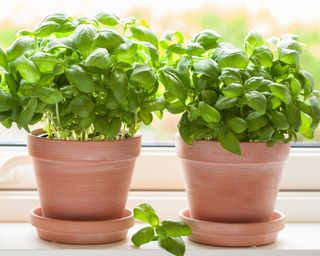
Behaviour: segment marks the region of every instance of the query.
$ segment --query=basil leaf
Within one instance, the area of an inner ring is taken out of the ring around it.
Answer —
[[[222,127],[219,129],[218,138],[218,139],[223,148],[226,149],[226,150],[239,155],[241,154],[240,143],[239,141],[232,131],[226,127]]]
[[[158,40],[155,34],[149,29],[145,27],[139,26],[132,26],[131,25],[130,30],[132,34],[132,37],[141,41],[148,42],[152,44],[157,50],[158,48]]]
[[[55,89],[56,88],[43,87],[39,87],[37,90],[37,95],[41,101],[42,101],[48,104],[55,104],[61,102],[64,98],[59,90]]]
[[[61,63],[61,61],[53,55],[48,53],[41,52],[37,52],[30,57],[30,58],[36,65],[42,74],[43,73],[52,73],[54,70],[56,65]]]
[[[226,68],[224,69],[223,69],[221,74],[219,77],[220,81],[227,85],[234,83],[238,84],[242,84],[242,80],[240,72],[240,70],[235,68]]]
[[[264,40],[260,33],[259,33],[256,31],[253,31],[249,32],[247,36],[246,36],[244,40],[245,46],[245,50],[247,54],[251,55],[256,48],[261,46],[264,45]]]
[[[95,45],[96,47],[105,48],[110,52],[114,50],[113,49],[117,47],[121,44],[124,43],[124,38],[117,32],[113,30],[109,29],[106,29],[99,31],[95,39]]]
[[[273,112],[269,112],[268,114],[270,118],[274,128],[279,129],[280,129],[284,130],[289,129],[289,123],[286,117],[283,112],[277,111],[271,111]]]
[[[183,256],[185,252],[185,245],[183,239],[179,237],[173,237],[175,238],[169,237],[164,237],[159,239],[159,246],[167,251],[172,254],[178,256]]]
[[[128,42],[123,43],[118,46],[115,51],[115,54],[118,62],[122,62],[132,64],[130,63],[134,63],[136,58],[137,58],[137,53],[138,45],[134,43],[128,41]]]
[[[35,113],[35,111],[37,107],[37,99],[35,98],[31,98],[28,102],[26,106],[24,107],[19,116],[19,123],[25,130],[29,131],[28,125],[31,121]]]
[[[91,100],[87,95],[82,94],[75,97],[73,98],[70,103],[70,107],[73,113],[74,113],[84,118],[89,117],[92,111],[94,110],[95,106],[93,102]]]
[[[194,63],[193,66],[195,74],[204,75],[210,78],[215,81],[216,80],[218,79],[220,72],[220,70],[217,63],[213,60],[209,59],[203,59],[205,60],[200,60]]]
[[[54,21],[43,21],[36,29],[36,36],[41,37],[45,37],[50,35],[58,30],[61,26],[60,24]]]
[[[239,99],[235,98],[229,98],[222,96],[220,96],[216,102],[215,107],[220,110],[228,109],[233,107],[237,104],[237,100]]]
[[[135,64],[133,71],[130,77],[130,81],[136,82],[137,83],[144,87],[146,89],[153,89],[153,88],[157,81],[155,75],[154,75],[152,70],[148,65],[144,64]]]
[[[114,26],[118,25],[120,20],[119,19],[116,15],[104,12],[101,12],[96,15],[95,14],[95,19],[99,22],[104,25],[110,26]]]
[[[267,118],[263,115],[259,114],[259,113],[255,111],[250,113],[249,113],[245,120],[246,121],[248,126],[248,130],[249,132],[256,131],[260,129],[265,126],[268,122]]]
[[[191,41],[192,42],[200,44],[205,50],[208,50],[217,47],[217,42],[221,37],[216,31],[212,30],[203,30],[194,36]]]
[[[299,63],[300,59],[298,52],[294,50],[282,48],[280,48],[278,52],[279,56],[279,60],[284,63],[290,65],[296,65],[296,67]]]
[[[23,56],[20,56],[16,61],[16,68],[17,70],[23,78],[25,80],[30,83],[35,83],[39,81],[41,77],[40,71],[39,70],[33,61],[30,60]]]
[[[22,55],[26,52],[30,50],[35,46],[34,41],[32,37],[22,37],[17,39],[16,39],[10,47],[8,48],[6,53],[8,62],[9,61],[12,61],[16,59]]]
[[[140,204],[138,207],[134,208],[134,218],[135,218],[141,221],[149,224],[154,227],[159,225],[159,219],[154,210],[150,205],[146,204]]]
[[[2,49],[0,47],[0,67],[4,67],[2,68],[7,69],[8,67],[7,63],[7,59],[6,55]]]
[[[73,51],[75,51],[75,46],[72,40],[68,38],[56,38],[58,39],[53,38],[55,39],[50,39],[48,43],[45,47],[44,50],[46,51],[50,51],[61,48],[65,49],[69,49]]]
[[[227,122],[228,125],[234,132],[239,134],[243,132],[247,129],[247,122],[243,119],[239,117],[236,117],[229,119]]]
[[[199,102],[199,112],[202,119],[208,123],[217,123],[220,121],[221,117],[220,113],[213,107],[204,102],[200,101],[202,102]]]
[[[222,89],[222,91],[223,95],[229,98],[236,98],[243,94],[244,87],[240,84],[232,83]]]
[[[173,237],[184,236],[188,236],[192,234],[192,232],[190,228],[187,224],[183,222],[168,221],[164,221],[161,223],[167,235]]]
[[[78,49],[85,59],[91,52],[91,51],[95,38],[96,33],[95,28],[94,26],[86,24],[80,24],[76,29],[72,36],[72,39],[76,48]]]
[[[221,68],[231,67],[236,68],[246,68],[249,62],[249,59],[247,55],[242,51],[229,44],[223,43],[219,45],[219,48],[214,49],[213,57]]]
[[[127,74],[123,71],[119,69],[116,69],[112,71],[109,83],[109,86],[117,100],[120,102],[122,102],[127,96],[129,91],[128,90],[128,78]]]
[[[80,66],[74,65],[72,67],[67,69],[65,73],[68,80],[69,80],[70,84],[77,88],[78,90],[83,92],[86,93],[93,93],[94,91],[94,82],[90,75],[82,68]]]
[[[293,127],[294,131],[298,132],[302,122],[301,119],[300,109],[299,109],[298,105],[294,104],[295,103],[290,103],[287,107],[286,112],[286,116],[289,123],[289,124]]]
[[[186,48],[187,54],[196,56],[200,56],[205,53],[205,49],[198,43],[189,43]]]
[[[139,247],[144,244],[148,243],[153,240],[154,236],[155,236],[154,231],[155,230],[151,227],[146,227],[144,228],[143,228],[133,235],[131,239],[132,243],[136,246]]]
[[[309,99],[312,115],[312,121],[313,119],[311,126],[313,128],[317,128],[319,124],[320,120],[320,100],[315,96],[311,96]]]
[[[255,110],[259,113],[263,115],[266,111],[267,101],[265,97],[262,93],[255,91],[250,91],[245,94],[245,96],[246,102],[248,106]]]
[[[12,95],[7,92],[3,90],[0,90],[0,112],[8,111],[12,109],[14,104],[14,100],[12,96]]]
[[[308,116],[302,112],[301,113],[301,119],[302,123],[300,127],[299,131],[305,138],[310,139],[310,140],[314,138],[314,129],[311,128],[311,124],[312,122]]]
[[[90,53],[88,57],[87,57],[85,61],[85,65],[89,67],[95,67],[99,68],[104,69],[108,68],[112,66],[112,62],[111,57],[107,50],[103,48],[98,48]]]
[[[266,46],[261,46],[259,47],[254,49],[252,54],[250,58],[251,62],[255,64],[256,65],[268,67],[272,66],[273,62],[273,54],[270,49]]]
[[[291,102],[292,98],[290,91],[285,85],[274,83],[270,84],[269,83],[269,87],[271,91],[274,95],[282,100],[285,104],[289,104]]]

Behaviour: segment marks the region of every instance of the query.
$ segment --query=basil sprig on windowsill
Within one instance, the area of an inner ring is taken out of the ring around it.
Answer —
[[[181,236],[188,236],[192,234],[191,230],[189,226],[183,222],[173,221],[167,220],[161,222],[158,217],[154,210],[150,205],[146,204],[142,204],[135,208],[134,209],[134,218],[150,225],[150,226],[145,227],[140,230],[132,236],[131,240],[134,245],[138,247],[144,244],[148,243],[152,241],[158,241],[159,246],[174,255],[180,256],[184,255],[186,249],[185,244]]]
[[[164,97],[167,110],[174,114],[183,113],[178,126],[180,135],[185,142],[189,144],[196,140],[218,140],[226,150],[241,155],[240,142],[245,141],[258,141],[265,142],[271,145],[278,142],[289,142],[297,139],[298,133],[311,140],[320,121],[320,93],[314,89],[314,82],[311,75],[299,65],[303,46],[295,35],[285,35],[281,37],[272,39],[268,45],[258,32],[250,32],[244,40],[244,51],[228,43],[220,42],[220,35],[213,30],[204,30],[193,37],[191,42],[185,43],[182,33],[176,32],[166,33],[160,41],[166,62],[159,71],[159,78],[165,88]]]
[[[0,107],[1,123],[9,129],[14,121],[19,127],[29,131],[29,126],[44,121],[44,130],[48,133],[48,138],[63,139],[85,140],[122,139],[132,135],[139,129],[141,121],[147,125],[151,123],[153,118],[153,112],[161,118],[164,107],[164,101],[159,95],[156,68],[159,64],[158,55],[158,39],[146,24],[132,18],[122,20],[113,14],[102,13],[90,18],[83,17],[76,19],[63,14],[55,14],[47,16],[33,31],[26,30],[18,32],[18,37],[6,51],[0,50]]]

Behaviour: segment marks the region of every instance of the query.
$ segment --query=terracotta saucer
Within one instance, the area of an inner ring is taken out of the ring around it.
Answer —
[[[50,219],[42,216],[41,207],[35,207],[30,214],[30,222],[35,227],[40,238],[50,241],[67,244],[89,245],[90,244],[101,244],[110,243],[122,240],[126,237],[129,228],[133,227],[134,223],[132,210],[128,209],[125,210],[122,218],[112,220],[86,221],[74,221],[55,219]]]
[[[276,211],[275,210],[270,221],[269,222],[249,223],[223,223],[211,222],[193,219],[190,216],[189,209],[185,209],[179,212],[180,218],[190,226],[192,230],[192,235],[188,237],[191,241],[203,244],[217,246],[240,247],[258,246],[273,243],[276,239],[278,232],[284,228],[285,224],[285,217],[283,213]]]

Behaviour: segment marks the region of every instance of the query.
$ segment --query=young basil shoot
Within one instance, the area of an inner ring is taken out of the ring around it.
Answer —
[[[136,246],[139,247],[144,244],[148,243],[152,241],[158,241],[159,246],[170,253],[177,256],[183,256],[186,250],[184,240],[180,237],[185,236],[189,236],[192,232],[190,228],[187,224],[183,222],[167,220],[161,222],[154,209],[150,205],[146,204],[142,204],[135,208],[134,209],[134,218],[143,222],[149,224],[149,226],[143,228],[133,235],[131,239],[132,243]]]

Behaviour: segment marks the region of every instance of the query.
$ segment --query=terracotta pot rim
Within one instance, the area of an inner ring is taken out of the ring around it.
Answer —
[[[54,142],[66,142],[71,144],[72,143],[84,143],[82,144],[89,143],[119,143],[117,144],[123,143],[128,141],[132,141],[137,140],[142,137],[141,133],[139,132],[135,133],[132,137],[127,138],[123,140],[90,140],[86,141],[78,140],[63,140],[53,139],[49,139],[42,137],[38,136],[42,134],[47,134],[42,130],[44,129],[40,128],[34,130],[29,133],[28,134],[29,137],[33,139],[42,140]]]
[[[179,133],[177,132],[175,135],[176,139],[178,138],[182,140],[185,144],[189,146],[193,146],[194,143],[205,143],[220,144],[219,141],[215,140],[196,140],[190,145],[184,142],[184,141],[181,137]],[[240,145],[245,145],[256,144],[254,145],[261,144],[266,144],[266,142],[260,141],[240,141]],[[280,144],[282,144],[287,145],[291,143],[278,142],[273,145]],[[269,147],[271,148],[274,146]]]

